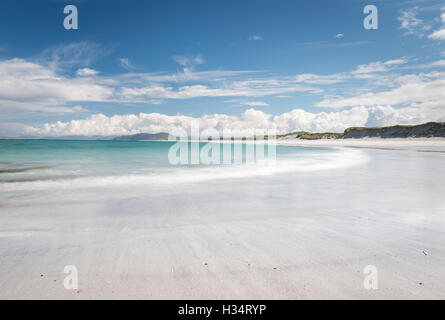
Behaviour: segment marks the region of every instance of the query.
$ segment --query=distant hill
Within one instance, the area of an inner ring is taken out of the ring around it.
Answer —
[[[445,137],[445,122],[430,122],[425,124],[415,125],[400,125],[381,127],[352,127],[347,129],[342,133],[311,133],[302,131],[281,135],[277,135],[278,140],[298,139],[305,140],[330,139],[348,139],[353,138],[357,139],[366,138],[422,138],[441,137]]]
[[[168,140],[168,138],[169,134],[161,132],[162,133],[153,133],[155,134],[147,133],[141,133],[133,135],[129,135],[121,136],[115,138],[112,140],[119,141],[137,141],[158,140]]]
[[[373,138],[373,137],[382,138],[420,138],[441,137],[445,137],[445,122],[440,123],[438,122],[430,122],[425,124],[417,125],[399,125],[384,127],[354,127],[346,129],[342,136],[343,139],[352,138],[364,138],[368,137]]]

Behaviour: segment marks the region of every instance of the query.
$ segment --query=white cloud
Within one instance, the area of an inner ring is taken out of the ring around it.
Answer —
[[[383,63],[386,65],[390,65],[388,66],[403,64],[407,63],[407,60],[405,59],[396,59],[392,60],[389,60]]]
[[[251,41],[262,41],[263,39],[262,35],[256,34],[254,35],[252,35],[248,37],[248,40]]]
[[[398,85],[395,89],[374,93],[368,93],[348,98],[332,99],[326,99],[316,104],[319,107],[338,108],[360,106],[393,105],[408,105],[418,103],[422,104],[437,103],[445,107],[445,73],[433,72],[428,74],[412,75],[401,76],[395,80]]]
[[[360,126],[365,125],[369,114],[365,108],[352,108],[354,109],[337,112],[327,112],[313,113],[307,112],[301,109],[295,109],[291,111],[274,117],[273,121],[280,133],[285,133],[295,131],[324,132],[342,132],[347,128],[353,126]]]
[[[344,34],[340,33],[338,33],[338,35],[337,33],[335,37],[338,38],[343,38],[344,36]]]
[[[269,78],[264,76],[250,77],[246,80],[241,80],[248,74],[252,76],[257,73],[250,71],[236,71],[214,70],[199,72],[195,72],[187,68],[182,72],[174,74],[157,74],[129,73],[112,77],[98,76],[98,71],[90,68],[81,68],[77,70],[75,77],[61,76],[57,70],[45,65],[16,58],[9,60],[0,60],[0,102],[2,117],[7,111],[9,116],[16,112],[17,117],[24,117],[23,111],[35,113],[71,113],[77,111],[67,104],[83,102],[145,103],[152,104],[160,103],[163,99],[189,99],[201,97],[260,97],[297,92],[322,92],[317,88],[302,85],[292,77],[281,77]],[[201,82],[206,84],[198,84],[177,86],[181,82]],[[123,59],[124,65],[129,61]]]
[[[291,92],[321,92],[321,90],[315,88],[303,86],[298,84],[293,81],[286,81],[269,79],[267,80],[255,80],[237,81],[218,87],[213,88],[206,85],[197,85],[183,86],[176,89],[170,86],[154,85],[147,87],[132,88],[128,87],[123,87],[119,93],[123,99],[131,100],[134,99],[190,99],[200,97],[261,97]]]
[[[387,70],[384,63],[380,62],[374,62],[364,65],[359,65],[356,70],[355,70],[351,73],[356,74],[365,74],[369,73],[382,72]]]
[[[49,66],[52,70],[58,70],[75,66],[86,67],[90,65],[99,58],[109,53],[110,50],[99,44],[85,41],[53,46],[43,51],[38,60],[40,64]]]
[[[402,69],[408,70],[411,69],[423,69],[423,71],[427,71],[425,70],[438,67],[444,67],[445,65],[445,60],[436,60],[438,61],[429,62],[431,63],[412,65],[406,66],[399,68]]]
[[[445,40],[445,27],[444,29],[440,29],[435,31],[431,34],[428,37],[428,38],[436,40]]]
[[[202,64],[205,62],[201,54],[197,55],[176,55],[172,57],[178,64],[184,67],[188,67]]]
[[[8,60],[0,61],[0,109],[2,113],[19,111],[53,113],[72,113],[77,111],[76,109],[65,105],[69,102],[92,101],[104,101],[112,97],[113,89],[98,84],[93,80],[87,77],[75,78],[70,78],[59,76],[49,67],[45,67],[39,64],[26,61],[22,59],[12,59]]]
[[[83,106],[79,105],[72,107],[72,110],[75,112],[90,112],[89,110],[84,108]]]
[[[344,73],[339,73],[335,74],[328,75],[306,74],[300,74],[295,77],[295,81],[298,83],[315,84],[321,85],[334,84],[342,82],[343,82],[351,77],[350,76]]]
[[[425,22],[421,19],[417,17],[417,16],[422,9],[417,6],[407,9],[401,11],[401,15],[396,19],[401,22],[400,29],[405,30],[405,35],[416,35],[419,37],[423,37],[426,31],[431,30],[431,25]]]
[[[79,76],[93,76],[98,74],[99,72],[95,70],[88,68],[83,68],[78,70],[77,69],[76,75]]]
[[[384,72],[389,71],[391,66],[394,66],[407,63],[407,60],[403,59],[395,59],[393,60],[389,60],[385,62],[380,62],[380,61],[368,63],[368,64],[359,65],[356,69],[357,70],[352,71],[352,74],[366,74],[380,72]]]
[[[158,83],[170,83],[197,82],[199,81],[206,82],[220,82],[227,81],[230,79],[237,78],[243,76],[254,75],[257,71],[241,70],[243,71],[222,70],[195,71],[189,68],[184,68],[184,70],[172,74],[162,73],[129,73],[116,76],[115,78],[123,83],[128,83],[137,85],[146,84],[150,82]]]
[[[262,101],[244,101],[239,103],[242,105],[253,107],[261,107],[268,106],[270,105]]]
[[[352,126],[376,126],[400,124],[416,124],[434,120],[445,121],[445,116],[426,111],[420,107],[416,106],[396,109],[389,106],[375,106],[373,107],[356,107],[346,110],[335,112],[327,112],[313,113],[298,109],[275,116],[271,115],[259,110],[249,109],[239,116],[232,116],[221,114],[204,115],[198,118],[181,115],[172,116],[156,113],[145,114],[147,113],[107,116],[100,114],[95,114],[83,120],[75,120],[64,122],[47,123],[40,127],[26,126],[22,134],[52,137],[59,136],[110,136],[142,133],[175,132],[179,130],[189,130],[192,121],[199,121],[200,130],[214,129],[221,133],[224,130],[240,131],[245,130],[274,128],[280,133],[286,133],[294,131],[327,132],[341,132]]]
[[[432,67],[445,67],[445,60],[439,60],[437,61],[433,62],[429,65]]]
[[[434,40],[445,40],[445,12],[443,12],[440,17],[441,23],[442,21],[442,26],[440,29],[436,30],[427,37]],[[444,7],[440,9],[443,11],[445,10],[444,8]]]

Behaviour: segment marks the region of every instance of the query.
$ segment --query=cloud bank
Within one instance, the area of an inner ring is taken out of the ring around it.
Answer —
[[[387,106],[376,106],[372,107],[356,107],[346,110],[335,112],[327,112],[313,113],[298,109],[275,116],[252,108],[247,110],[239,116],[220,114],[204,115],[200,117],[193,117],[182,115],[168,115],[156,113],[146,113],[108,116],[101,114],[95,114],[83,120],[73,120],[65,122],[58,121],[54,123],[47,123],[40,127],[28,126],[22,128],[22,133],[26,135],[51,137],[64,136],[112,136],[142,133],[175,132],[181,129],[188,131],[193,121],[198,121],[201,129],[214,129],[221,133],[225,130],[239,131],[257,129],[274,129],[281,133],[286,133],[294,131],[327,132],[341,132],[352,126],[373,126],[420,123],[437,119],[434,114],[424,113],[420,107],[412,107],[397,109]],[[445,121],[445,116],[442,116],[441,121]]]

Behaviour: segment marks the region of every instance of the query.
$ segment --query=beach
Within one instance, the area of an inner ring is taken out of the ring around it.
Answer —
[[[0,299],[53,299],[445,299],[445,139],[362,140],[279,141],[283,148],[295,146],[295,153],[282,150],[281,166],[239,169],[198,167],[193,170],[172,171],[159,165],[161,175],[141,175],[134,163],[129,170],[125,161],[115,163],[105,172],[93,177],[73,165],[85,166],[85,155],[55,161],[47,174],[65,176],[58,180],[24,174],[1,183],[0,213]],[[69,264],[78,269],[78,290],[67,290],[64,286],[64,269]],[[378,271],[378,289],[365,289],[366,266],[375,266]],[[124,170],[128,173],[124,176],[110,176],[111,170]],[[67,177],[67,166],[75,177]],[[102,161],[95,154],[94,161]],[[158,165],[153,159],[152,167]]]

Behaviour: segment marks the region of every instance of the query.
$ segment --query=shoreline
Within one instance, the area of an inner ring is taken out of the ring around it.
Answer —
[[[334,139],[312,140],[301,140],[297,139],[287,140],[277,140],[277,145],[301,146],[306,147],[337,147],[360,148],[387,150],[402,150],[424,152],[445,152],[445,138],[406,138],[394,139],[372,138],[363,138],[359,139]]]

